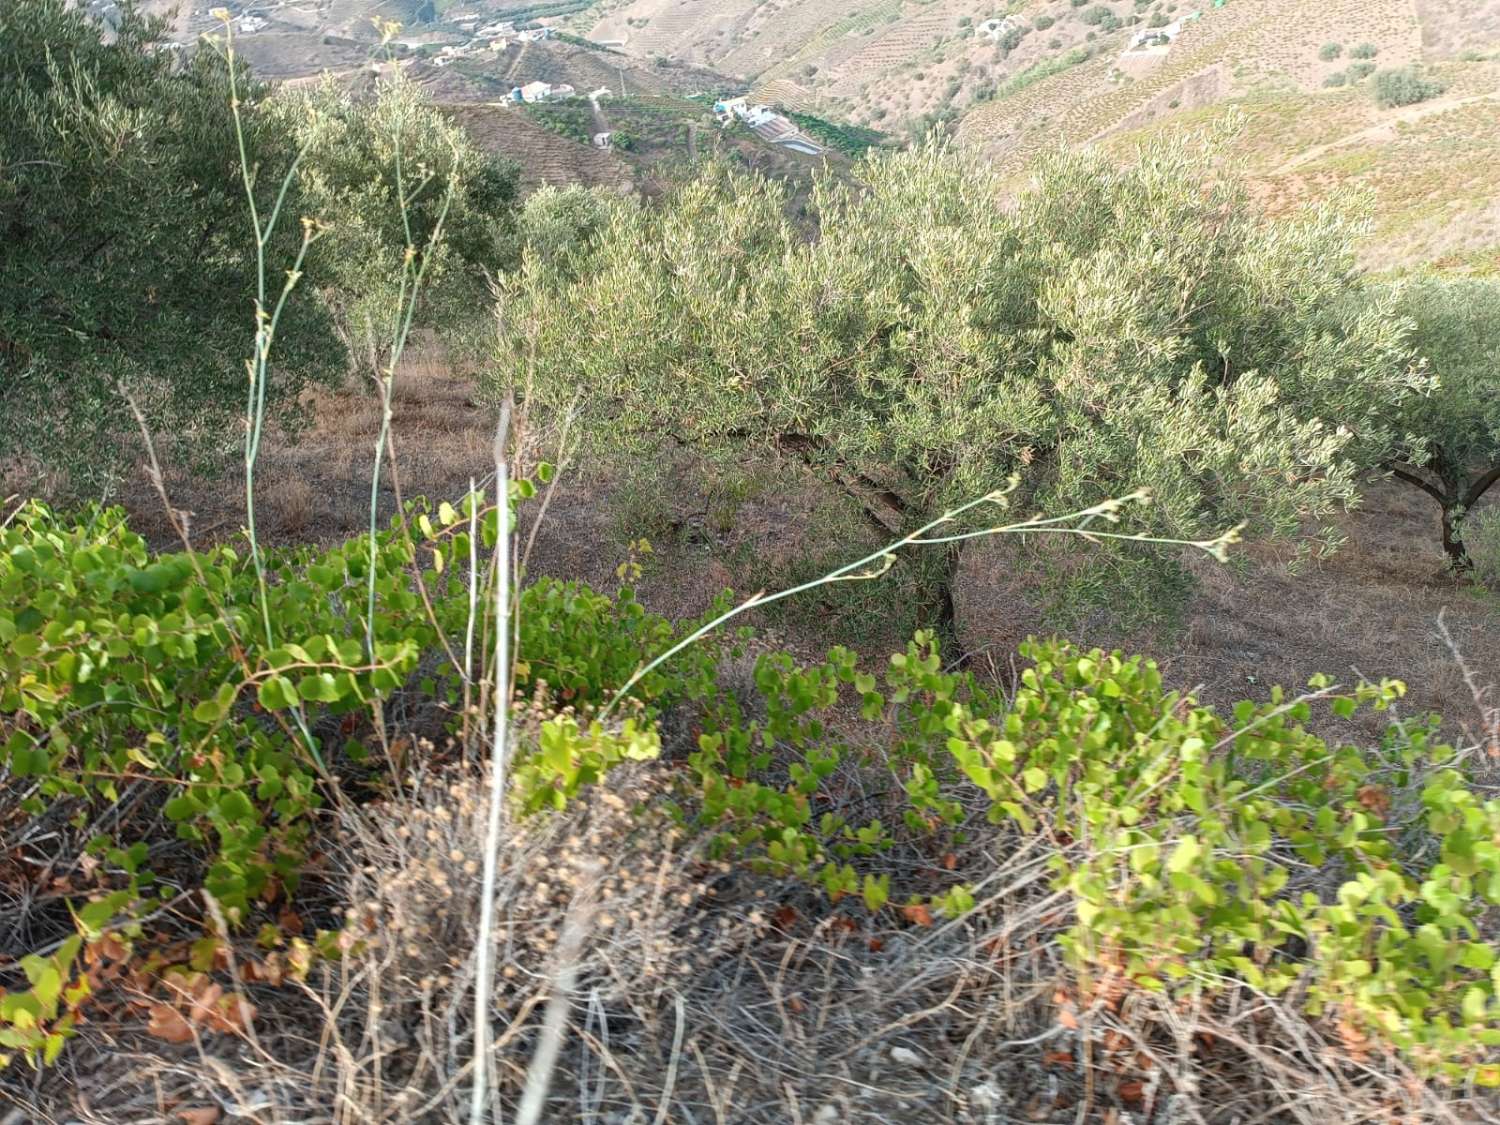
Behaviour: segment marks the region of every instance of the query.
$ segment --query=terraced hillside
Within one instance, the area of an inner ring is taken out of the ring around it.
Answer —
[[[468,104],[445,107],[446,111],[485,149],[520,164],[522,190],[528,192],[544,185],[561,186],[576,184],[622,191],[632,190],[635,182],[633,170],[619,155],[583,144],[559,134],[534,121],[520,108],[503,105]]]
[[[1327,77],[1350,66],[1342,45],[1372,47],[1379,66],[1403,66],[1422,58],[1421,26],[1413,0],[1324,0],[1315,6],[1304,0],[1259,0],[1206,10],[1201,18],[1188,24],[1168,50],[1142,53],[1139,61],[1101,54],[1083,65],[1032,84],[1014,96],[999,99],[966,115],[958,134],[963,141],[981,147],[1006,167],[1022,167],[1042,146],[1055,143],[1082,144],[1180,110],[1191,110],[1266,87],[1316,90]],[[1319,58],[1324,43],[1341,45],[1339,58]]]
[[[562,40],[515,44],[502,51],[480,53],[440,67],[429,60],[415,61],[406,72],[427,88],[435,100],[450,102],[491,101],[505,98],[513,87],[536,81],[570,85],[583,94],[606,87],[615,95],[669,95],[720,94],[740,91],[735,82],[709,70],[682,64],[655,65],[620,53]]]
[[[835,149],[816,159],[768,142],[743,126],[722,130],[713,119],[707,100],[660,94],[602,99],[597,115],[587,100],[578,98],[527,106],[502,103],[447,104],[443,108],[486,149],[520,164],[523,193],[542,187],[580,184],[623,192],[658,193],[699,160],[717,156],[791,184],[794,197],[800,199],[811,186],[814,173],[825,166],[846,167],[850,159]],[[591,145],[592,134],[602,125],[611,135],[612,146],[607,152]]]
[[[1448,85],[1443,97],[1403,108],[1383,109],[1359,86],[1315,93],[1293,90],[1269,91],[1168,117],[1113,135],[1105,143],[1122,154],[1172,131],[1220,126],[1232,114],[1240,121],[1230,148],[1250,174],[1254,189],[1272,211],[1285,211],[1317,199],[1348,198],[1353,189],[1367,193],[1373,203],[1374,229],[1362,253],[1368,265],[1383,268],[1430,261],[1495,273],[1500,267],[1500,60],[1444,63],[1433,70]]]

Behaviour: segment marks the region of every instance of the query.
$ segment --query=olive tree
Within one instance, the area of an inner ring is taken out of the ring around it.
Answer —
[[[1428,277],[1418,279],[1404,289],[1399,310],[1414,323],[1413,348],[1436,378],[1436,387],[1427,394],[1406,398],[1401,420],[1410,438],[1391,466],[1395,477],[1428,493],[1440,506],[1442,545],[1455,571],[1466,571],[1473,567],[1463,537],[1463,518],[1500,479],[1500,283],[1487,279]]]
[[[519,184],[515,165],[485,153],[400,73],[380,82],[372,99],[358,98],[331,77],[312,87],[282,89],[266,105],[270,125],[300,157],[297,176],[298,206],[317,221],[319,234],[307,257],[306,281],[320,296],[355,372],[373,373],[385,366],[416,268],[424,275],[413,325],[457,334],[488,318],[473,314],[488,303],[488,275],[509,265],[514,255],[513,212]]]
[[[131,394],[155,429],[173,434],[182,448],[210,455],[235,443],[232,415],[243,409],[246,359],[254,329],[250,303],[255,291],[255,239],[248,220],[235,130],[231,119],[228,63],[212,51],[180,52],[165,48],[162,24],[124,7],[110,30],[62,0],[17,0],[0,6],[0,432],[0,461],[23,455],[36,465],[64,468],[76,488],[107,483],[137,438],[122,391]],[[272,405],[290,405],[309,382],[339,375],[339,350],[316,304],[289,306],[279,329],[278,368],[269,395]],[[247,149],[256,165],[258,193],[273,196],[292,155],[264,126],[265,87],[239,75]],[[267,251],[269,261],[291,263],[300,237],[294,216]]]
[[[586,262],[562,278],[528,260],[505,280],[495,394],[528,392],[535,404],[564,410],[580,392],[587,430],[605,440],[773,447],[829,474],[864,505],[914,527],[1021,474],[1026,502],[1044,512],[1072,510],[1144,486],[1152,493],[1143,531],[1196,539],[1243,521],[1250,533],[1286,537],[1354,499],[1357,467],[1391,446],[1390,408],[1422,381],[1403,367],[1405,326],[1389,293],[1364,293],[1351,253],[1362,224],[1329,208],[1274,222],[1259,215],[1208,146],[1184,142],[1158,147],[1122,169],[1096,154],[1050,155],[1010,205],[993,170],[938,143],[869,159],[852,184],[827,175],[814,191],[815,236],[808,238],[787,218],[785,190],[764,180],[713,167],[656,208],[620,201],[590,243]],[[934,616],[950,624],[957,546],[949,546],[933,590]]]

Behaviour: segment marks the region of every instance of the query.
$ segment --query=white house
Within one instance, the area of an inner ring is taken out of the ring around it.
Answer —
[[[258,32],[268,26],[269,20],[247,13],[242,15],[236,20],[239,32],[247,34]]]
[[[975,26],[976,35],[994,40],[998,40],[1011,30],[1020,26],[1019,21],[1012,17],[991,18],[983,21]]]
[[[608,150],[612,147],[612,133],[607,131],[597,133],[593,135],[592,142],[594,147],[599,149]]]
[[[566,84],[552,85],[546,82],[536,81],[514,88],[511,92],[512,99],[517,102],[534,103],[573,96],[576,92],[573,86]]]
[[[553,35],[552,29],[548,27],[525,30],[518,33],[518,39],[522,42],[537,42],[551,39]]]
[[[748,111],[748,100],[745,96],[716,102],[713,108],[716,117],[721,124],[727,124],[736,118],[743,117]]]
[[[1159,27],[1138,30],[1131,39],[1128,50],[1170,45],[1182,32],[1186,24],[1201,17],[1201,12],[1194,12],[1184,17]]]

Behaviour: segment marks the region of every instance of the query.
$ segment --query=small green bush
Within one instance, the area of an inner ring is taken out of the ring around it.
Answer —
[[[1348,84],[1348,77],[1344,72],[1340,71],[1331,74],[1326,77],[1322,84],[1326,87],[1342,87]]]
[[[1324,61],[1332,61],[1339,58],[1343,52],[1343,48],[1341,44],[1336,42],[1327,42],[1319,49],[1318,58]]]
[[[1418,68],[1410,66],[1396,69],[1382,70],[1375,75],[1374,84],[1375,94],[1378,104],[1384,108],[1391,108],[1419,103],[1441,94],[1447,87],[1440,81],[1424,77]]]
[[[1093,26],[1103,26],[1112,21],[1118,22],[1112,11],[1103,4],[1096,4],[1091,7],[1087,8],[1080,14],[1080,18],[1083,23]]]
[[[1375,64],[1370,62],[1355,62],[1348,67],[1345,73],[1350,84],[1362,81],[1375,71]]]
[[[1467,517],[1463,524],[1464,540],[1473,562],[1475,578],[1491,589],[1500,592],[1500,506],[1494,506]]]
[[[1405,691],[1396,681],[1338,692],[1319,677],[1306,698],[1289,700],[1278,690],[1263,704],[1240,703],[1226,716],[1167,689],[1154,663],[1050,642],[1023,646],[1030,665],[1009,702],[967,677],[946,672],[931,634],[921,634],[878,675],[863,672],[854,653],[836,647],[823,665],[799,666],[787,654],[764,655],[756,665],[757,717],[747,720],[742,700],[721,695],[704,716],[684,809],[715,836],[716,851],[767,870],[814,879],[834,898],[858,895],[873,912],[894,901],[957,915],[975,901],[961,883],[916,895],[877,860],[893,847],[939,857],[954,839],[971,831],[972,786],[989,801],[986,819],[1010,832],[1052,839],[1054,887],[1069,896],[1075,920],[1062,942],[1082,980],[1164,992],[1232,988],[1237,980],[1275,996],[1299,988],[1311,1013],[1342,1021],[1353,1044],[1373,1036],[1405,1052],[1423,1072],[1498,1086],[1500,960],[1474,922],[1500,900],[1500,804],[1470,790],[1450,748],[1432,744],[1430,727],[1419,722],[1393,727],[1378,751],[1327,743],[1304,728],[1316,698],[1346,718],[1365,705],[1384,710]],[[884,763],[905,790],[901,824],[852,817],[838,799],[876,731],[893,732]],[[844,699],[857,703],[870,733],[825,721]],[[1336,871],[1338,886],[1329,888],[1318,873]]]
[[[1349,56],[1354,59],[1361,60],[1366,60],[1373,59],[1379,54],[1378,47],[1368,42],[1357,45],[1349,50]]]
[[[1044,14],[1037,17],[1034,23],[1035,29],[1039,31],[1050,29],[1056,22],[1053,17]]]

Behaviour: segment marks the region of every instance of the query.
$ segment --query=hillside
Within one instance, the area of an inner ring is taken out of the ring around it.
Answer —
[[[812,111],[914,137],[940,121],[1006,172],[1019,177],[1038,153],[1053,145],[1106,144],[1123,154],[1168,132],[1244,122],[1231,147],[1244,160],[1258,195],[1277,211],[1354,187],[1375,189],[1377,228],[1364,257],[1380,268],[1436,258],[1458,265],[1493,262],[1500,202],[1493,174],[1500,128],[1500,2],[1448,0],[1206,0],[1201,4],[1148,0],[1039,0],[1005,5],[963,0],[879,0],[833,5],[821,0],[729,0],[709,6],[701,0],[604,0],[568,19],[594,36],[643,59],[671,57],[714,67],[752,84],[756,96],[790,109]],[[1418,66],[1442,89],[1419,104],[1382,109],[1371,86],[1379,71]],[[1159,27],[1172,38],[1132,47],[1135,38]]]

